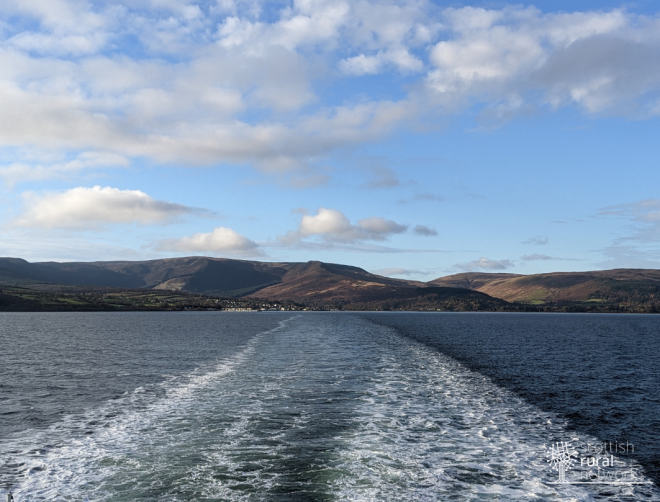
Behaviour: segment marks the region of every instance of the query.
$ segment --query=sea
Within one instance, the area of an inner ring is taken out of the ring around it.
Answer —
[[[0,313],[0,501],[12,493],[15,501],[209,501],[213,500],[280,501],[386,500],[505,501],[660,500],[660,315],[599,314],[299,312],[128,312],[120,313]]]

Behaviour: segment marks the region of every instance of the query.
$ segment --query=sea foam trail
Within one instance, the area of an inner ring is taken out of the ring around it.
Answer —
[[[4,439],[0,454],[4,460],[2,470],[6,473],[13,471],[15,482],[8,485],[17,500],[98,500],[115,498],[113,494],[100,489],[107,478],[126,468],[137,467],[149,468],[132,459],[136,452],[147,443],[168,443],[158,430],[162,422],[175,421],[196,406],[198,394],[213,383],[230,373],[252,356],[261,338],[286,327],[291,319],[284,319],[278,323],[278,327],[256,335],[237,353],[185,375],[172,375],[159,385],[164,392],[155,392],[139,387],[117,399],[78,415],[71,415],[42,431],[26,430]]]
[[[657,499],[660,495],[653,485],[634,486],[556,485],[557,472],[550,470],[547,448],[556,440],[568,440],[578,444],[598,444],[597,439],[567,431],[565,421],[551,414],[540,411],[481,375],[470,371],[454,360],[425,345],[406,338],[388,328],[364,327],[378,342],[381,348],[369,391],[363,396],[355,417],[356,427],[348,442],[350,446],[342,452],[344,469],[351,474],[338,483],[339,498],[384,500],[395,499],[403,493],[420,500],[590,500],[594,499],[637,500]]]
[[[252,339],[241,352],[218,363],[211,371],[200,371],[166,382],[165,397],[150,397],[149,389],[140,389],[87,415],[84,420],[71,416],[37,437],[15,437],[2,450],[9,451],[23,478],[14,491],[18,500],[263,500],[607,500],[660,500],[655,486],[553,486],[557,474],[549,469],[544,446],[560,438],[595,443],[595,439],[567,432],[564,422],[549,413],[542,412],[435,350],[357,316],[341,314],[300,315]]]

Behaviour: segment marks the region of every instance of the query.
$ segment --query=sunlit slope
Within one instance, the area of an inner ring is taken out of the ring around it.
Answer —
[[[428,283],[428,285],[462,287],[485,293],[491,296],[509,301],[534,303],[553,302],[579,302],[626,303],[635,304],[660,300],[660,270],[632,269],[616,269],[612,270],[584,272],[559,272],[543,274],[525,275],[493,273],[462,273],[436,279]]]
[[[267,298],[302,300],[328,300],[369,301],[401,296],[401,291],[424,287],[424,283],[378,276],[356,267],[312,261],[305,263],[276,263],[201,257],[185,257],[145,261],[46,263],[32,263],[16,258],[0,258],[0,281],[12,283],[31,281],[66,285],[156,289],[230,296],[245,296],[249,295]]]
[[[357,301],[368,302],[408,296],[419,287],[426,287],[425,283],[395,279],[371,274],[360,268],[343,265],[331,264],[314,261],[297,264],[284,275],[279,283],[260,290],[250,295],[255,297],[286,299],[303,302],[340,301],[353,302]]]
[[[465,291],[472,291],[510,302],[521,302],[534,305],[561,303],[624,305],[660,305],[660,270],[630,269],[584,272],[560,272],[531,275],[496,273],[465,273],[444,277],[426,283],[374,275],[358,267],[316,261],[280,263],[201,257],[183,257],[144,261],[80,262],[61,263],[53,262],[33,263],[17,258],[0,258],[0,284],[30,287],[35,284],[86,286],[167,290],[230,297],[252,297],[295,301],[305,303],[369,303],[405,299],[429,303],[431,294],[439,296],[432,302],[444,301],[447,295],[465,298]],[[474,296],[470,302],[483,302],[489,299]],[[458,288],[453,290],[437,291],[437,288]]]

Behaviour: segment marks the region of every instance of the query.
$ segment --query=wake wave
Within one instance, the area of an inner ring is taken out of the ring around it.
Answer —
[[[61,499],[85,500],[146,499],[191,500],[200,499],[257,500],[263,499],[384,500],[408,499],[429,500],[588,500],[614,497],[618,500],[660,499],[654,485],[606,487],[550,484],[557,479],[547,461],[547,445],[559,439],[593,443],[595,439],[569,432],[564,421],[539,410],[437,351],[357,316],[312,314],[288,319],[274,329],[256,336],[238,353],[209,368],[169,379],[158,393],[148,387],[137,387],[132,393],[81,416],[69,417],[42,433],[15,436],[1,448],[21,482],[13,488],[18,500]]]
[[[165,444],[168,440],[160,429],[169,422],[176,421],[197,405],[197,395],[232,372],[252,356],[261,339],[286,328],[291,318],[281,321],[276,328],[254,336],[239,353],[184,375],[171,375],[155,389],[141,386],[102,406],[77,415],[70,415],[43,431],[26,430],[5,439],[0,450],[0,458],[4,459],[0,471],[17,481],[9,486],[18,500],[92,499],[99,500],[113,497],[112,492],[103,489],[106,480],[126,469],[138,469],[146,467],[132,457],[147,445]]]

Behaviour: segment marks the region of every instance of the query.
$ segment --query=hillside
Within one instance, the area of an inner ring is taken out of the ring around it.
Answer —
[[[25,286],[40,284],[118,288],[138,288],[206,294],[229,297],[242,297],[250,295],[261,298],[280,298],[310,301],[337,301],[348,302],[358,300],[371,301],[407,295],[403,292],[425,287],[424,283],[377,276],[357,267],[313,261],[305,263],[274,263],[202,257],[187,257],[133,262],[126,261],[82,263],[78,262],[60,263],[54,262],[32,263],[16,258],[0,258],[0,283]]]
[[[436,279],[427,283],[391,278],[372,274],[358,267],[312,261],[304,263],[286,262],[263,262],[202,257],[184,257],[144,261],[84,262],[59,263],[55,262],[32,263],[18,258],[0,258],[0,290],[14,287],[43,292],[62,292],[69,287],[173,292],[227,298],[252,298],[259,300],[291,301],[317,308],[349,308],[404,310],[459,310],[632,311],[651,312],[660,311],[660,270],[626,269],[586,272],[560,272],[531,275],[500,273],[462,273]],[[31,301],[29,295],[21,298],[20,302]]]
[[[27,281],[68,285],[158,289],[230,296],[241,296],[278,282],[293,264],[270,263],[202,257],[186,257],[146,261],[86,262],[76,262],[60,263],[54,262],[32,263],[16,258],[0,258],[0,281],[6,282]]]
[[[348,303],[358,301],[369,302],[410,296],[417,288],[426,287],[425,283],[401,280],[371,274],[359,268],[355,267],[311,261],[306,263],[296,264],[281,278],[281,282],[252,293],[251,296],[261,298],[284,298],[303,303],[336,302]]]
[[[439,278],[429,282],[429,285],[448,287],[463,287],[511,302],[521,302],[535,304],[577,302],[604,303],[638,305],[660,303],[660,270],[634,269],[616,269],[612,270],[584,272],[560,272],[530,275],[475,273],[465,273]]]

